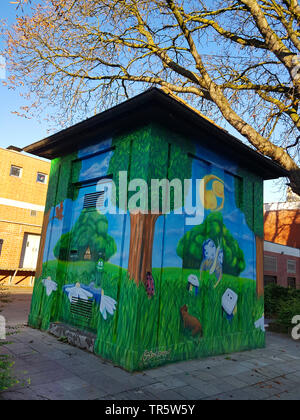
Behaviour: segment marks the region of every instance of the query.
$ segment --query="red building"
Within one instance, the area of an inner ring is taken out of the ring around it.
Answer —
[[[276,203],[264,204],[264,237],[266,241],[272,242],[283,245],[300,249],[300,201],[293,202]]]
[[[300,289],[300,249],[295,248],[282,245],[265,241],[264,246],[264,279],[265,285],[272,283],[285,287],[295,288]]]

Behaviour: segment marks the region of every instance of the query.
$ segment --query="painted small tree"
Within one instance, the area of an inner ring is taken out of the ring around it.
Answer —
[[[86,252],[89,248],[90,252],[91,260],[96,262],[99,257],[99,253],[103,253],[105,261],[107,261],[116,253],[117,249],[114,239],[107,233],[108,229],[108,221],[105,215],[101,215],[95,211],[83,210],[71,231],[61,236],[53,251],[56,258],[66,261],[71,260],[69,250],[74,249],[78,250],[78,257],[79,261],[84,260]]]
[[[142,191],[137,192],[130,191],[130,183],[127,199],[130,204],[138,195],[136,208],[131,208],[130,215],[130,246],[128,268],[129,277],[135,281],[138,286],[141,282],[145,284],[147,272],[152,272],[152,255],[156,221],[163,214],[162,209],[162,188],[155,194],[151,189],[151,180],[167,179],[171,181],[175,179],[183,180],[191,178],[192,160],[182,148],[183,140],[180,147],[176,145],[179,139],[156,126],[148,126],[148,127],[119,138],[115,140],[116,150],[110,162],[108,173],[112,174],[116,184],[117,207],[122,208],[123,204],[118,197],[122,194],[121,187],[118,182],[120,171],[128,171],[128,183],[132,180],[141,180],[145,182],[146,193],[144,198]],[[151,195],[159,205],[159,209],[155,214],[151,213]],[[171,190],[170,195],[170,211],[175,210],[174,197]],[[172,137],[172,143],[167,142]],[[164,193],[169,194],[168,189]]]
[[[44,274],[46,278],[50,276],[52,280],[56,280],[58,266],[50,268],[47,264],[43,265],[47,234],[50,222],[56,219],[62,221],[64,216],[64,204],[66,199],[76,200],[78,196],[78,189],[74,189],[71,180],[74,182],[78,181],[81,168],[81,162],[77,160],[74,165],[74,160],[78,159],[77,153],[73,153],[65,157],[56,159],[52,161],[44,219],[37,267],[36,272],[34,290],[28,322],[31,327],[47,330],[51,319],[55,316],[57,293],[53,293],[47,297],[46,289],[41,275]],[[52,218],[50,218],[52,211],[54,212]]]
[[[72,165],[72,161],[77,158],[77,154],[76,153],[69,155],[66,159],[62,158],[59,158],[52,161],[48,191],[41,237],[40,249],[36,271],[36,279],[41,276],[43,268],[43,259],[45,248],[48,227],[50,222],[51,211],[58,205],[60,205],[59,210],[61,219],[63,217],[63,202],[67,199],[77,200],[78,190],[73,190],[73,189],[66,180],[69,180],[69,176],[72,171],[72,178],[74,183],[77,179],[78,180],[81,168],[81,163],[77,161],[76,165]],[[52,218],[55,219],[56,215]]]
[[[220,247],[223,251],[224,258],[223,265],[223,272],[235,276],[239,276],[241,272],[245,270],[245,262],[243,253],[238,244],[224,224],[222,214],[217,212],[215,213],[210,213],[202,224],[196,226],[185,234],[178,243],[177,249],[177,253],[183,261],[183,267],[199,269],[203,259],[203,243],[208,239],[213,240],[216,245],[220,243]]]

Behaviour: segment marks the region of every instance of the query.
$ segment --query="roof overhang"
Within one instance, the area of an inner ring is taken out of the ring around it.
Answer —
[[[189,137],[199,138],[199,134],[204,132],[211,137],[208,147],[226,155],[232,155],[238,163],[265,179],[273,179],[287,176],[288,172],[279,165],[247,146],[235,137],[206,118],[201,116],[191,108],[179,102],[158,88],[152,88],[110,109],[59,132],[24,148],[25,152],[49,159],[53,159],[68,154],[81,148],[91,139],[102,139],[108,136],[112,137],[119,133],[153,122],[157,122]]]

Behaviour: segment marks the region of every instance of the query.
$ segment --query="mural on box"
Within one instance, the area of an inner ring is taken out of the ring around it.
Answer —
[[[264,346],[263,299],[256,294],[256,235],[262,236],[262,206],[255,217],[255,206],[262,203],[254,198],[262,187],[262,180],[242,171],[226,158],[152,125],[138,131],[88,147],[75,154],[56,160],[52,163],[51,178],[47,204],[45,228],[47,232],[43,245],[43,266],[36,280],[29,323],[33,326],[47,329],[50,321],[62,322],[96,333],[95,352],[130,370],[147,368],[169,361],[181,360]],[[178,206],[174,192],[170,192],[169,213],[165,215],[162,206],[165,192],[160,188],[154,195],[151,180],[191,180],[189,188],[182,191],[182,207]],[[104,190],[110,191],[111,177],[116,185],[116,201],[114,211],[104,215],[96,209],[96,203],[103,205]],[[120,180],[119,172],[127,173],[128,194]],[[144,187],[152,201],[145,200],[141,191]],[[149,213],[154,201],[158,211],[154,214]],[[94,181],[105,178],[101,185]],[[136,179],[140,179],[138,188],[134,183]]]

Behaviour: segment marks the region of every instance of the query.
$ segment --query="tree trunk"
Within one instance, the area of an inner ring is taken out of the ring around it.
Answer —
[[[130,240],[130,245],[128,269],[129,277],[136,282],[137,286],[141,282],[145,284],[147,272],[152,272],[152,255],[155,226],[156,221],[160,215],[146,214],[137,213],[139,214],[130,214],[131,227]]]
[[[44,215],[43,225],[41,234],[41,238],[39,251],[38,260],[37,264],[35,277],[36,279],[40,277],[42,273],[43,265],[43,259],[45,247],[46,239],[47,232],[48,228],[51,209]]]

